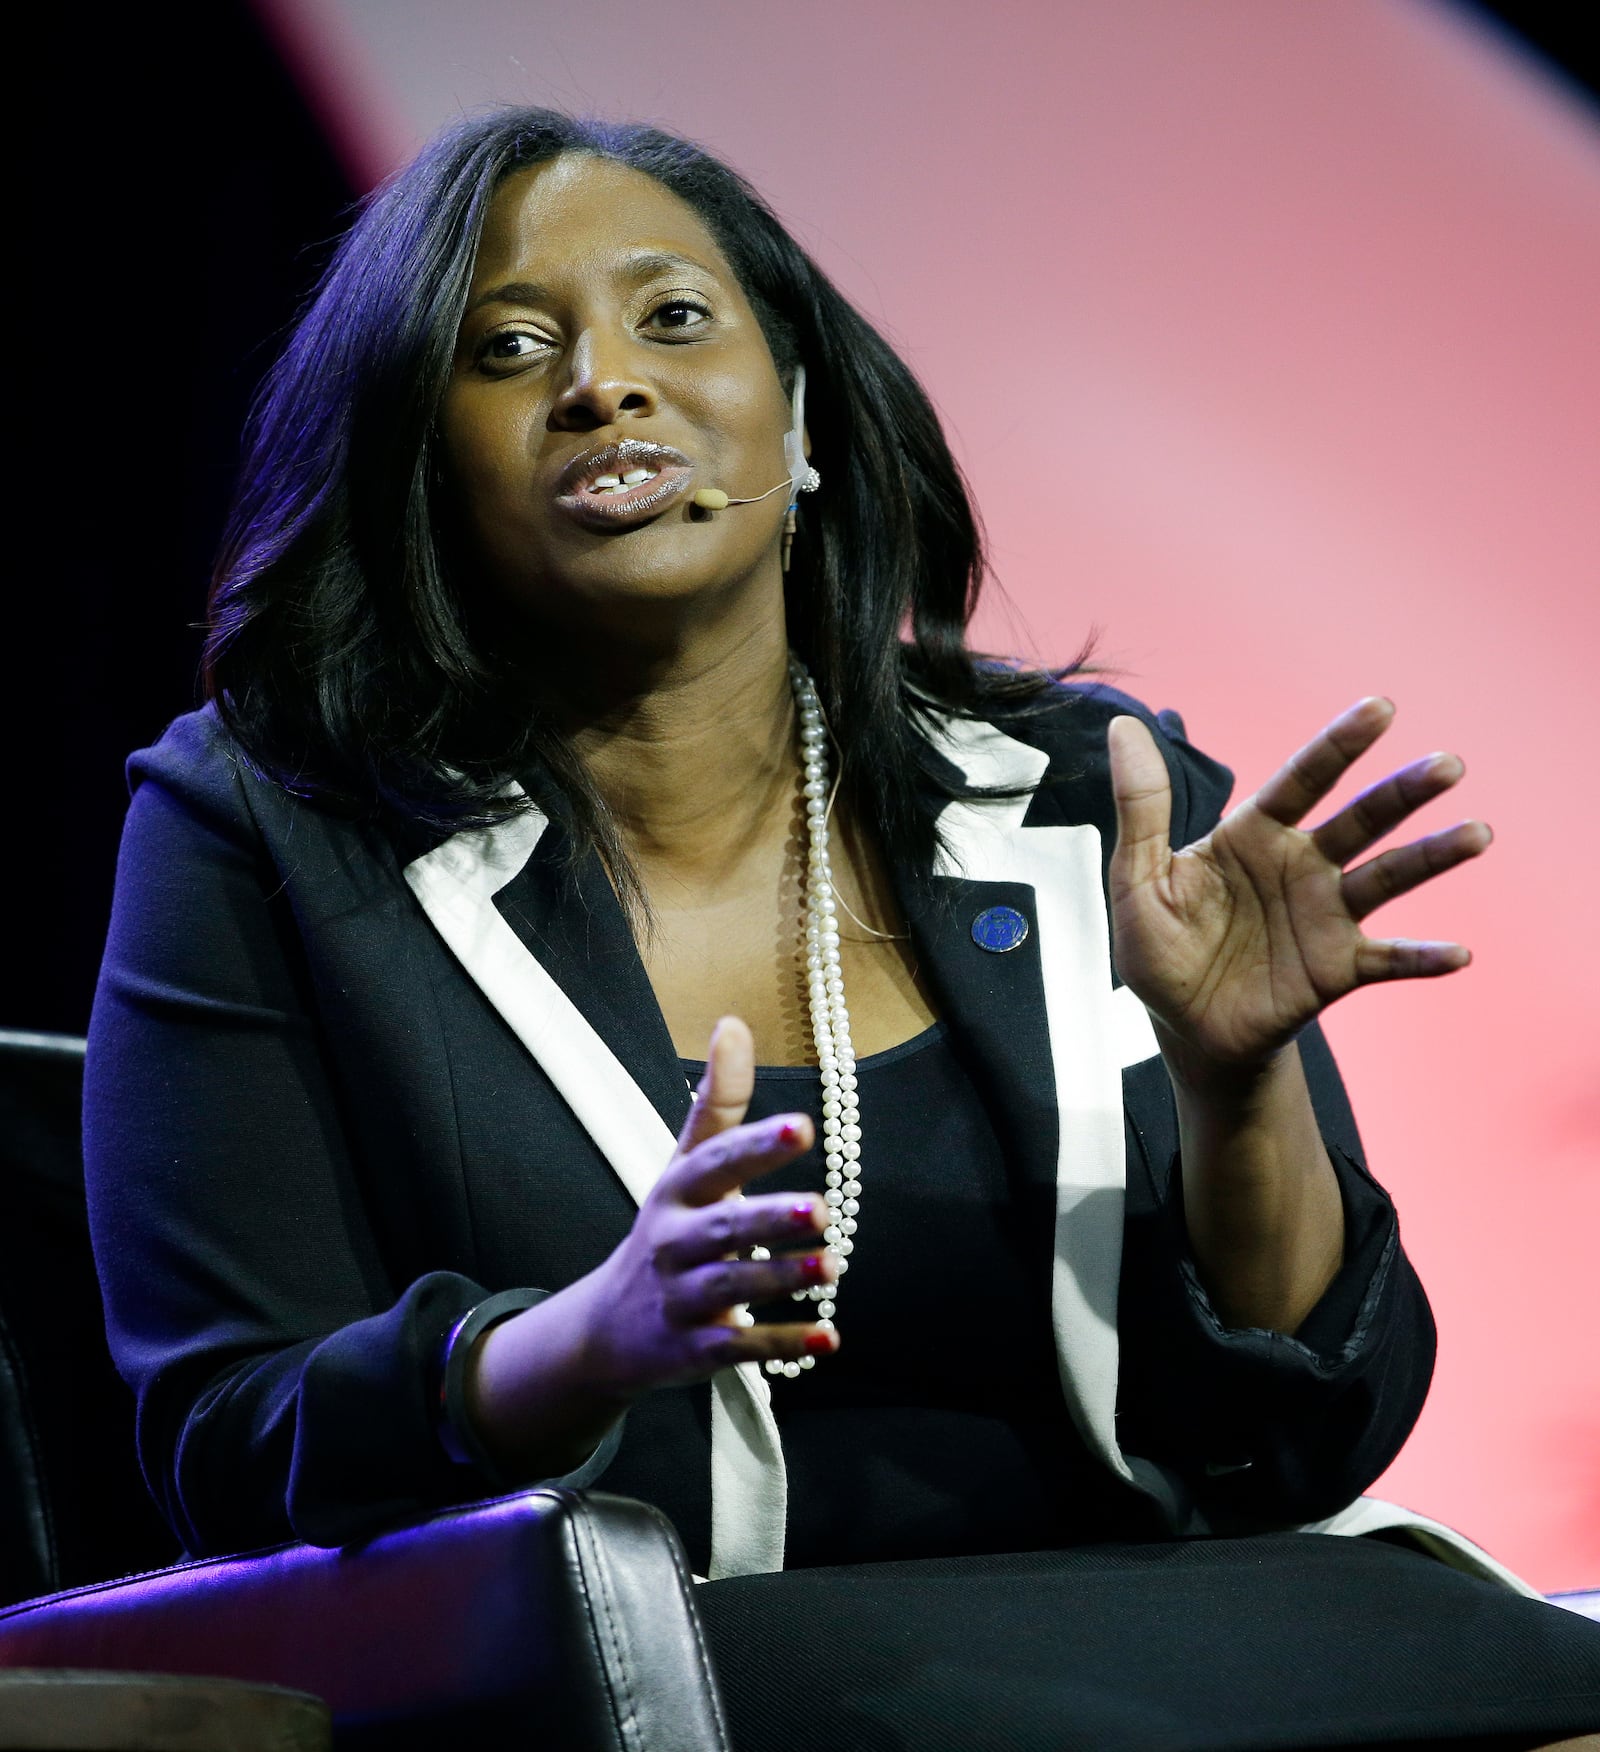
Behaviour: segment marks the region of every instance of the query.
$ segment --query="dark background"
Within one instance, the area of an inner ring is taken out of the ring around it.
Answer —
[[[18,525],[44,531],[12,586],[37,628],[7,640],[8,704],[16,711],[3,865],[18,891],[5,913],[16,932],[4,962],[0,1027],[84,1031],[105,929],[125,794],[122,761],[198,701],[199,622],[249,400],[284,328],[313,282],[354,192],[243,0],[211,0],[191,8],[63,7],[37,53],[68,98],[38,130],[38,155],[20,170],[36,204],[41,315],[18,363],[24,388]]]
[[[45,266],[30,290],[39,318],[15,325],[17,528],[38,529],[11,581],[5,668],[12,754],[2,867],[11,886],[0,1027],[84,1031],[109,907],[126,756],[199,701],[197,670],[206,586],[238,452],[238,436],[253,389],[347,217],[354,192],[244,0],[212,0],[181,13],[77,6],[49,27],[32,52],[68,96],[37,121],[17,171],[34,202],[19,258]],[[1600,102],[1600,71],[1584,8],[1509,4],[1468,7],[1581,101]]]

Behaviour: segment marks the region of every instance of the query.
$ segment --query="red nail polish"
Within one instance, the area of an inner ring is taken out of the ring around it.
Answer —
[[[808,1202],[798,1203],[791,1208],[789,1215],[791,1223],[798,1228],[815,1230],[815,1206]]]
[[[817,1356],[832,1354],[834,1347],[832,1335],[824,1331],[817,1331],[807,1335],[803,1342],[805,1351],[810,1355]]]
[[[798,1124],[792,1121],[786,1121],[778,1128],[778,1136],[780,1143],[786,1146],[792,1146],[798,1143],[801,1137],[801,1129]]]
[[[801,1275],[808,1284],[816,1284],[825,1281],[825,1270],[824,1261],[821,1255],[810,1255],[801,1260]]]

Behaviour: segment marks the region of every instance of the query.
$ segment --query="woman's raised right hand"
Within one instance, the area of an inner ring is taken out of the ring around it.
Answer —
[[[825,1355],[837,1346],[837,1333],[812,1321],[749,1324],[744,1305],[781,1299],[797,1289],[833,1280],[833,1263],[820,1247],[827,1206],[814,1192],[737,1197],[745,1183],[804,1153],[813,1144],[813,1123],[802,1113],[742,1124],[754,1085],[754,1049],[749,1029],[736,1017],[725,1017],[713,1031],[706,1068],[673,1157],[642,1206],[626,1238],[594,1272],[486,1332],[468,1366],[467,1412],[490,1455],[511,1476],[551,1476],[580,1465],[633,1400],[653,1387],[693,1382],[735,1363]],[[750,1259],[752,1249],[766,1249],[772,1257]]]

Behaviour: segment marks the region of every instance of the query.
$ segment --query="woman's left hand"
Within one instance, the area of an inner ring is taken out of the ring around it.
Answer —
[[[1361,924],[1379,905],[1484,852],[1493,837],[1485,823],[1466,821],[1349,866],[1428,801],[1455,786],[1465,769],[1457,756],[1437,753],[1399,769],[1309,831],[1299,823],[1391,725],[1395,707],[1385,699],[1368,697],[1339,716],[1205,837],[1176,852],[1169,847],[1171,790],[1167,768],[1145,724],[1120,716],[1110,726],[1110,753],[1120,835],[1109,873],[1117,969],[1167,1034],[1162,1047],[1199,1074],[1247,1072],[1265,1065],[1328,1005],[1363,983],[1444,975],[1466,966],[1470,952],[1459,943],[1368,938]]]

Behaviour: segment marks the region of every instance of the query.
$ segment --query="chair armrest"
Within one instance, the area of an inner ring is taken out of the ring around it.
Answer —
[[[262,1681],[311,1692],[330,1704],[342,1745],[474,1745],[630,1752],[716,1752],[729,1742],[681,1547],[666,1518],[645,1504],[599,1493],[538,1490],[446,1511],[350,1548],[332,1550],[296,1544],[238,1557],[200,1561],[50,1596],[0,1611],[0,1665],[174,1672]]]

